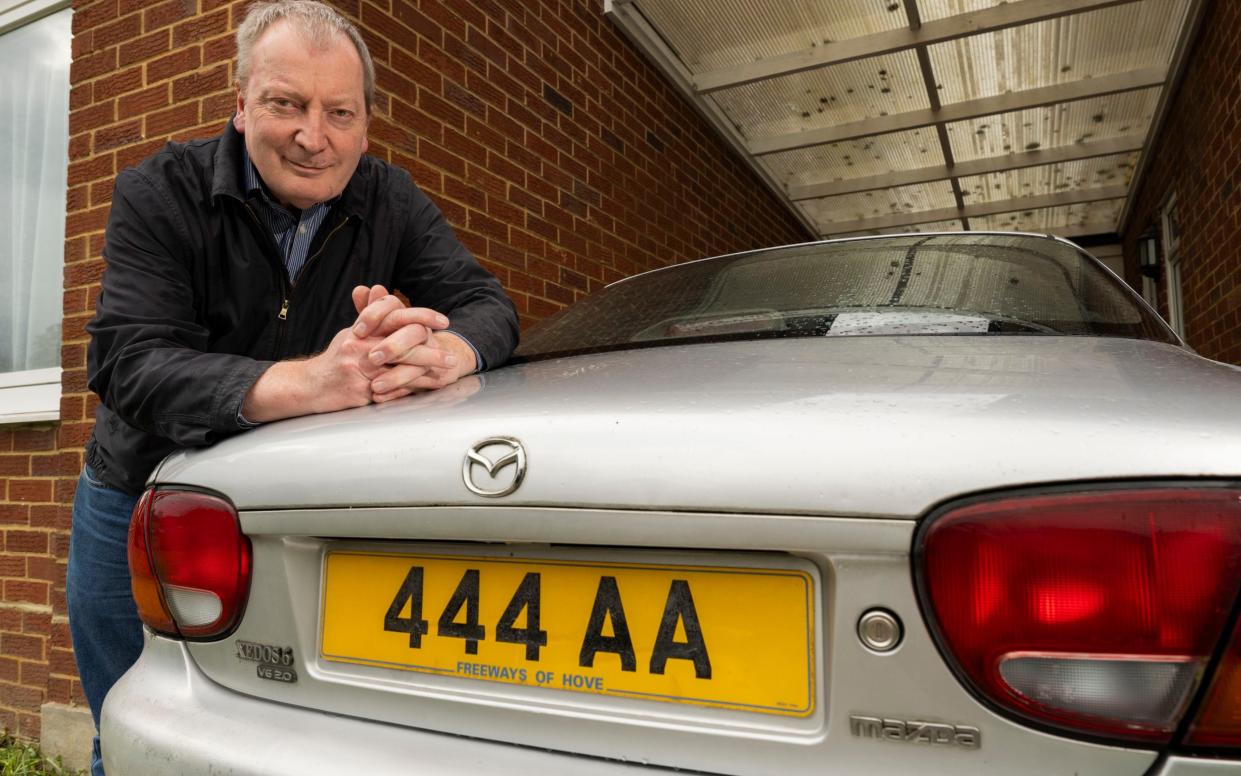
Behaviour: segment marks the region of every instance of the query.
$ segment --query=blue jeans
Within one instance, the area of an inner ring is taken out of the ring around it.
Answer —
[[[111,687],[139,657],[143,642],[142,625],[132,596],[127,555],[127,540],[130,517],[137,498],[96,481],[88,465],[79,478],[72,513],[71,539],[66,587],[70,629],[79,675],[97,730],[104,698]],[[104,776],[98,735],[93,739],[92,776]]]

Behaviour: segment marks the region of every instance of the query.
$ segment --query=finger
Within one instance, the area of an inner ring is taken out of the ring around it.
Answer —
[[[453,384],[454,380],[450,375],[433,371],[429,371],[427,374],[413,381],[412,386],[416,389],[422,390],[433,389],[439,389]]]
[[[433,372],[429,372],[416,378],[404,386],[382,393],[372,393],[372,402],[388,401],[408,395],[428,391],[432,391],[460,384],[450,375],[440,375]],[[469,389],[463,394],[454,394],[458,400],[475,392],[477,388]],[[447,396],[448,400],[454,396]]]
[[[339,343],[335,340],[328,349],[333,352],[324,354],[330,355],[335,363],[334,369],[357,374],[369,381],[390,370],[390,366],[373,364],[368,356],[383,340],[379,338],[368,338],[360,339],[354,336],[351,330],[345,329],[338,335]]]
[[[433,377],[429,374],[416,379],[405,388],[410,393],[423,393],[429,391],[434,391],[445,387],[449,385],[449,381],[442,378]],[[382,394],[386,396],[389,394]]]
[[[406,358],[414,348],[428,343],[429,331],[426,327],[420,324],[410,324],[402,327],[374,345],[368,353],[368,358],[371,363],[377,365],[388,363],[394,364],[406,362]]]
[[[385,295],[371,302],[361,311],[352,330],[354,335],[360,338],[365,337],[376,331],[381,321],[390,313],[403,308],[403,304],[397,297],[390,295]]]
[[[394,309],[390,309],[379,322],[369,333],[373,336],[387,336],[406,326],[417,324],[432,330],[440,330],[447,327],[449,323],[447,317],[431,309],[414,307],[401,307]]]
[[[365,308],[369,302],[369,297],[370,291],[367,287],[359,285],[353,288],[351,295],[352,301],[356,312],[360,314]]]
[[[428,342],[411,348],[399,356],[396,360],[387,362],[395,365],[402,364],[416,365],[429,369],[435,369],[445,371],[451,370],[459,364],[459,357],[453,353]]]
[[[374,381],[388,374],[393,367],[386,365],[376,365],[372,364],[363,357],[358,360],[356,366],[356,370],[365,380]]]
[[[407,387],[415,387],[414,382],[425,375],[427,371],[426,367],[404,364],[392,368],[372,381],[370,387],[373,394],[382,395],[394,390]]]
[[[366,363],[368,354],[384,341],[384,337],[357,337],[351,329],[342,329],[334,338],[328,349],[333,351],[348,360],[358,360]]]
[[[415,389],[407,387],[398,389],[382,394],[372,394],[372,401],[376,403],[383,403],[412,394]]]
[[[383,285],[378,284],[371,287],[368,293],[367,304],[372,303],[388,295],[389,293]]]

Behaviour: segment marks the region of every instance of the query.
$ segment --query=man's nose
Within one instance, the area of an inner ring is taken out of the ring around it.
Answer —
[[[314,154],[323,151],[327,145],[327,139],[324,130],[324,118],[322,112],[310,110],[305,112],[303,122],[294,139],[307,153]]]

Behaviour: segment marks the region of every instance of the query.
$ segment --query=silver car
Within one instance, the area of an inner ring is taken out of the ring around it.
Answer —
[[[979,774],[1216,776],[1241,770],[1241,371],[1194,355],[1114,274],[1069,242],[1039,235],[963,233],[838,240],[737,254],[659,269],[609,286],[531,331],[513,364],[404,401],[271,424],[205,450],[177,453],[161,464],[136,511],[129,542],[135,594],[148,629],[142,658],[107,697],[101,726],[106,767],[113,774],[625,774],[643,770],[725,774]]]

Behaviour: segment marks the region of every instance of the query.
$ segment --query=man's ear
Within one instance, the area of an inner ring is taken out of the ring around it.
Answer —
[[[244,134],[245,128],[245,96],[240,84],[236,84],[236,110],[233,119],[234,127],[238,133]]]

